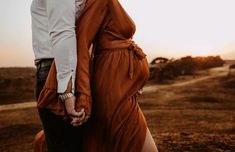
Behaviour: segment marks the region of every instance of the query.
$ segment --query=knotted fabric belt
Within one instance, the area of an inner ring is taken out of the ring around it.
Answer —
[[[101,52],[105,50],[116,49],[125,49],[129,50],[129,76],[131,80],[133,77],[133,68],[134,70],[133,64],[134,56],[137,56],[139,60],[143,60],[146,56],[146,55],[143,51],[132,39],[127,39],[129,40],[122,40],[108,41],[108,43],[102,43],[102,45],[99,45],[99,49],[98,47],[99,52]]]

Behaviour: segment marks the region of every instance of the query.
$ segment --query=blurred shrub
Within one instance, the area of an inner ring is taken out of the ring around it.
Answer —
[[[156,80],[160,82],[165,80],[174,79],[181,75],[191,75],[195,74],[196,71],[201,70],[209,69],[210,68],[223,66],[224,62],[221,58],[220,56],[197,57],[188,56],[175,60],[170,60],[166,58],[160,57],[154,59],[150,64],[150,70],[151,74],[150,79],[152,79]]]
[[[197,66],[199,70],[207,69],[210,68],[223,66],[224,62],[221,58],[220,56],[210,56],[206,57],[196,57],[193,59],[197,62]]]

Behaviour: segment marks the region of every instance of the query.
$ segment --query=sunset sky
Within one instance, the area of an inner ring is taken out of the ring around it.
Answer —
[[[144,0],[120,0],[126,10],[136,23],[137,29],[135,36],[136,42],[141,46],[148,56],[149,61],[155,57],[159,56],[172,57],[176,58],[188,55],[199,56],[206,55],[220,55],[226,59],[235,59],[235,0]],[[32,50],[31,35],[31,24],[30,7],[32,0],[1,0],[0,11],[0,67],[11,66],[33,66],[34,55]]]

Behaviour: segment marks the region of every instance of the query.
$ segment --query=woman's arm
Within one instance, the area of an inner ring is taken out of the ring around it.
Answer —
[[[107,14],[108,6],[108,1],[110,0],[87,0],[87,2],[83,12],[82,13],[77,23],[77,30],[76,28],[77,36],[77,46],[78,44],[77,53],[77,64],[76,85],[76,91],[78,94],[78,99],[76,102],[76,107],[77,111],[81,109],[82,108],[86,109],[85,110],[86,115],[90,116],[91,112],[91,106],[92,104],[90,82],[91,77],[90,72],[90,56],[89,49],[95,38],[98,32],[101,27],[104,20]]]

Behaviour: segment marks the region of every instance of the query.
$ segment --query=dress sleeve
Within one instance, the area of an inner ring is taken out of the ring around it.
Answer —
[[[84,10],[81,15],[76,25],[77,29],[76,31],[77,33],[77,61],[76,86],[76,91],[78,94],[78,100],[76,103],[77,110],[81,109],[79,108],[84,108],[86,113],[90,114],[91,112],[91,93],[90,82],[91,76],[90,71],[91,73],[90,67],[91,59],[89,51],[89,49],[102,25],[104,19],[107,14],[108,6],[108,0],[87,0]]]

